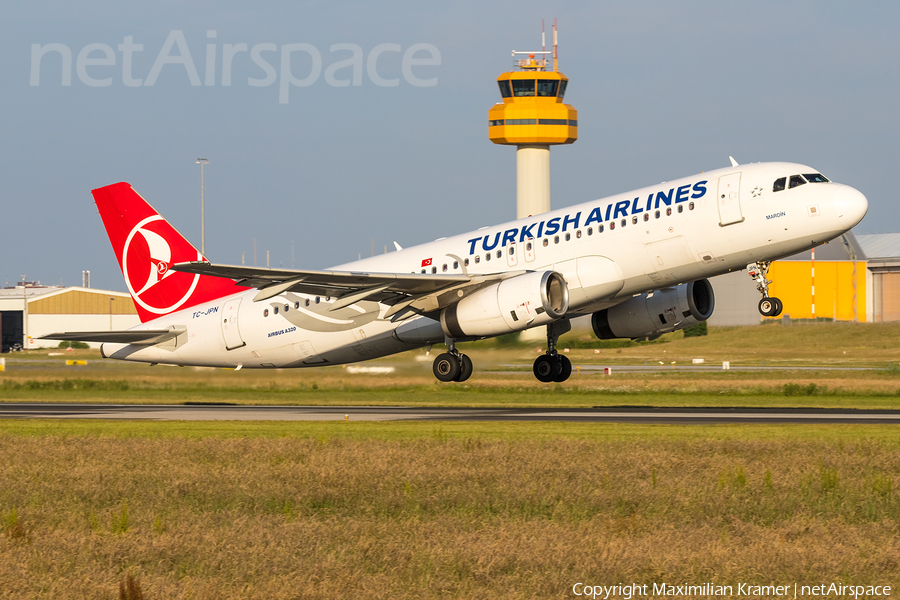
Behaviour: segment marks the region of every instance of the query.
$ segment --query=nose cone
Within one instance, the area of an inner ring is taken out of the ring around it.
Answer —
[[[834,198],[835,210],[842,225],[851,228],[861,221],[867,212],[868,204],[866,197],[859,191],[849,186],[843,185],[835,192]]]

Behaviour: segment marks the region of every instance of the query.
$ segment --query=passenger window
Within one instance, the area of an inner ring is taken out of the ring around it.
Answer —
[[[789,189],[794,189],[792,188],[798,187],[806,183],[806,180],[800,175],[794,175],[790,177],[789,184]]]
[[[269,311],[268,309],[264,309],[263,315],[264,317],[268,317],[269,315]]]
[[[671,207],[667,207],[666,211],[666,215],[669,216],[673,215],[672,214],[672,209]]]
[[[621,218],[621,226],[624,227],[627,225],[627,220],[623,218],[622,220]]]
[[[579,231],[576,231],[576,238],[579,239],[582,237],[582,233],[581,230],[577,230]]]
[[[603,232],[604,230],[604,226],[603,224],[599,224],[598,227],[598,234]]]
[[[289,306],[290,305],[286,304],[284,306],[284,311],[286,314],[289,310]]]
[[[694,210],[694,203],[695,202],[691,201],[688,206],[689,210]]]
[[[677,210],[678,213],[682,213],[684,208],[684,206],[682,205],[678,205]]]
[[[557,244],[560,242],[560,238],[558,235],[554,237],[554,243]]]
[[[508,249],[508,253],[510,256],[514,255],[515,251],[515,250],[514,246],[510,246]]]
[[[442,272],[444,272],[446,273],[448,269],[448,265],[446,263],[442,265]]]
[[[279,309],[276,305],[274,308],[273,306],[273,311],[274,315],[277,315],[279,313]]]
[[[502,256],[502,252],[501,250],[497,250],[496,253],[497,258],[500,259]]]
[[[470,263],[470,259],[469,258],[465,258],[467,259],[464,259],[464,266],[468,267]]]
[[[458,261],[454,261],[453,265],[453,269],[456,270],[459,268],[459,264]]]
[[[485,260],[488,261],[492,260],[491,259],[491,254],[489,253],[488,252],[485,256]]]
[[[431,272],[432,274],[436,274],[437,271],[437,267],[435,266],[433,266]]]
[[[810,183],[817,183],[830,182],[827,178],[822,175],[818,173],[812,174],[803,174],[803,177]]]
[[[592,236],[593,232],[593,228],[589,227],[587,229],[587,234],[588,236]]]
[[[476,255],[474,259],[475,264],[479,264],[480,262],[480,255]]]
[[[637,216],[633,216],[632,219],[632,224],[637,224],[638,220],[638,218]]]
[[[531,251],[533,247],[533,246],[532,242],[528,241],[526,245],[526,249],[527,251]]]
[[[426,269],[422,269],[421,272],[423,274],[425,274],[426,273]]]
[[[612,220],[609,224],[609,228],[611,231],[615,229],[615,222],[613,221]]]
[[[655,213],[655,218],[658,219],[660,218],[661,214],[662,213],[658,210],[656,210]]]
[[[786,180],[787,178],[783,177],[776,180],[773,185],[773,192],[777,192],[785,190]]]
[[[295,309],[299,309],[300,305],[300,303],[299,302],[295,302],[295,306],[294,304]]]
[[[645,222],[649,221],[649,213],[644,213],[643,218],[643,219]]]
[[[546,238],[544,238],[543,241],[543,246],[546,247],[549,245],[549,240]]]
[[[311,300],[307,299],[305,300],[305,304],[307,307],[310,306],[310,301]]]
[[[318,304],[320,303],[320,297],[316,297],[315,299],[315,303]]]
[[[565,235],[565,239],[567,242],[571,240],[571,235],[570,233],[566,233]]]

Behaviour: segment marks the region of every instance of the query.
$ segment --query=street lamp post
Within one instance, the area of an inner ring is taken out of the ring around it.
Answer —
[[[201,212],[201,253],[205,258],[205,225],[204,202],[204,166],[210,162],[205,158],[198,158],[196,163],[201,165],[201,200],[200,204]]]
[[[112,303],[114,302],[115,298],[113,297],[109,297],[109,319],[110,331],[113,331],[113,318]]]

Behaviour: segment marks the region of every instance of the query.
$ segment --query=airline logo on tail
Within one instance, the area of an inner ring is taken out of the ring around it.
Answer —
[[[173,263],[203,260],[203,256],[188,244],[176,244],[177,253],[173,260],[173,251],[167,239],[177,239],[172,234],[178,234],[161,216],[155,215],[140,221],[131,231],[126,239],[122,255],[122,268],[127,286],[135,302],[148,311],[160,315],[169,313],[181,307],[192,295],[201,276],[174,272],[168,269]]]
[[[126,283],[142,322],[185,308],[245,290],[228,279],[172,271],[171,266],[176,263],[206,260],[193,246],[126,183],[117,183],[92,192],[118,260]]]

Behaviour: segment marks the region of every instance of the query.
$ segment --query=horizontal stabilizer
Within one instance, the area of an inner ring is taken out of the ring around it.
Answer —
[[[102,343],[116,343],[142,345],[155,345],[172,339],[185,332],[187,327],[171,327],[166,329],[144,330],[106,331],[82,332],[73,332],[57,333],[41,336],[40,339],[46,339],[66,341],[76,341]]]

